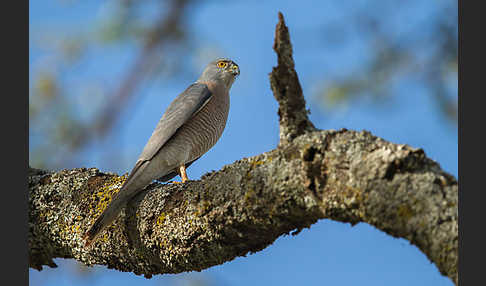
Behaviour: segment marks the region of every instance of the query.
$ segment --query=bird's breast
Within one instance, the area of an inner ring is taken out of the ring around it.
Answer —
[[[229,111],[229,97],[227,93],[216,93],[202,109],[190,119],[178,130],[174,139],[177,143],[178,147],[184,149],[188,155],[187,162],[191,161],[201,156],[214,146],[223,133],[226,123]]]

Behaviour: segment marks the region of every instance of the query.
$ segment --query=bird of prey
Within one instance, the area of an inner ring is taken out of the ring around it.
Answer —
[[[105,228],[111,224],[128,201],[154,180],[167,181],[179,174],[183,183],[187,181],[186,168],[208,151],[219,139],[225,127],[229,110],[229,91],[235,79],[240,73],[238,65],[230,59],[220,58],[209,63],[204,70],[200,77],[183,92],[176,97],[166,110],[156,127],[124,184],[108,206],[98,218],[84,236],[86,246],[90,245],[101,232]]]

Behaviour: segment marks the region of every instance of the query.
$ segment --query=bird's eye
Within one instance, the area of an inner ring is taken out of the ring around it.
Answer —
[[[221,61],[217,63],[217,67],[221,68],[225,68],[227,65],[227,63],[223,61]]]

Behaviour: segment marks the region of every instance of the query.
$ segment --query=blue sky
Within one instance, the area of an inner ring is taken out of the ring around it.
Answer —
[[[344,109],[335,112],[320,108],[313,94],[316,82],[325,79],[327,74],[345,74],[347,70],[366,61],[367,48],[353,26],[343,25],[343,30],[352,34],[351,43],[344,48],[327,45],[326,35],[321,28],[329,23],[352,17],[354,9],[367,5],[368,1],[354,1],[353,5],[334,1],[239,1],[232,2],[210,1],[191,11],[189,25],[194,32],[194,43],[214,47],[219,56],[230,57],[239,64],[242,73],[231,89],[231,104],[228,122],[222,137],[214,148],[188,169],[189,178],[196,179],[208,171],[216,170],[243,157],[253,156],[274,149],[278,141],[278,125],[277,106],[270,89],[268,74],[276,63],[276,56],[272,48],[277,12],[282,11],[290,31],[296,67],[314,124],[321,129],[337,129],[368,130],[373,134],[395,143],[404,143],[424,149],[428,157],[438,162],[443,169],[457,177],[458,170],[457,129],[445,121],[425,88],[412,79],[403,80],[393,88],[393,95],[379,105],[365,98],[353,102]],[[213,285],[453,285],[449,279],[440,275],[436,267],[420,251],[405,240],[393,238],[366,224],[351,225],[322,219],[296,236],[282,236],[264,250],[197,273],[157,276],[149,280],[129,273],[123,273],[100,266],[89,276],[75,275],[72,269],[76,262],[57,259],[60,268],[41,271],[29,270],[31,285],[176,285],[183,285],[184,279],[201,279]],[[173,78],[145,82],[137,91],[140,95],[136,101],[131,101],[117,123],[114,131],[104,140],[95,141],[83,154],[76,167],[92,167],[121,174],[130,170],[163,112],[173,98],[195,79],[206,63],[194,62],[194,72]],[[29,59],[30,73],[42,66],[47,50],[37,45],[44,35],[82,34],[93,27],[92,21],[102,21],[107,9],[97,1],[74,1],[73,5],[61,4],[67,1],[30,1],[30,46]],[[64,85],[77,87],[86,81],[101,82],[111,91],[137,52],[131,44],[126,45],[90,50],[88,58],[63,77]],[[439,12],[434,1],[415,1],[410,5],[401,7],[391,14],[383,14],[388,29],[399,35],[408,31],[424,32],[427,18]],[[81,98],[77,109],[81,114],[90,112],[90,105],[82,100],[82,94],[72,94]],[[107,161],[115,152],[118,164]]]

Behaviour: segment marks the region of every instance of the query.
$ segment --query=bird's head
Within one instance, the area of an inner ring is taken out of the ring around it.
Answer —
[[[229,89],[237,76],[241,73],[238,65],[230,59],[224,58],[218,58],[207,65],[203,72],[198,81],[222,81]]]

